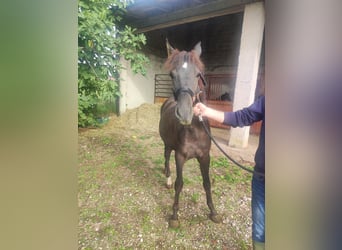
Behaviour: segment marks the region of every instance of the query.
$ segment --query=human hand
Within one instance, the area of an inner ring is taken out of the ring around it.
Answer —
[[[202,103],[198,102],[200,103],[198,103],[193,107],[193,111],[196,116],[203,115],[201,116],[205,116],[205,112],[207,108],[207,106]]]

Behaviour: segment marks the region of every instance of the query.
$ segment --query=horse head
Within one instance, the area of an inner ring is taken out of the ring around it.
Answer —
[[[177,103],[175,111],[175,114],[177,118],[182,125],[190,125],[192,121],[193,115],[193,104],[197,96],[200,91],[198,84],[199,78],[203,70],[204,66],[200,59],[201,51],[201,46],[200,42],[196,44],[194,48],[190,52],[184,51],[179,51],[175,49],[167,42],[167,49],[170,54],[165,64],[166,68],[170,71],[170,75],[172,79],[173,83],[174,91],[174,97]]]

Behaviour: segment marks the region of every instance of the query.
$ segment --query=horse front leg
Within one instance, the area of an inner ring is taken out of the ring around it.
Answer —
[[[209,174],[210,159],[210,155],[208,155],[197,159],[200,165],[201,175],[202,173],[203,184],[204,190],[205,188],[207,204],[210,210],[210,214],[209,217],[212,221],[216,223],[220,223],[222,222],[222,218],[218,214],[213,204],[211,192],[211,184]]]
[[[183,166],[185,161],[185,157],[180,154],[176,152],[175,151],[176,169],[177,175],[174,188],[175,190],[175,195],[173,207],[173,213],[169,221],[169,226],[172,228],[178,228],[179,226],[178,216],[179,206],[179,197],[183,187],[183,179],[182,174]]]
[[[165,146],[164,150],[165,166],[164,172],[166,177],[166,186],[169,190],[172,186],[172,182],[170,170],[170,166],[169,163],[170,157],[172,150],[169,148]]]

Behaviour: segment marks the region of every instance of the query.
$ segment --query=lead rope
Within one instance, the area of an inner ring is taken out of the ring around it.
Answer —
[[[214,143],[223,154],[236,165],[246,171],[260,176],[265,177],[265,175],[266,174],[255,171],[254,171],[240,164],[231,157],[223,150],[212,136],[208,129],[203,121],[203,118],[200,114],[198,117],[200,122],[201,122],[207,134]],[[208,86],[208,85],[201,71],[199,74],[199,75],[204,85],[204,86]],[[200,101],[199,95],[201,93],[199,92],[196,97]]]
[[[203,119],[202,115],[199,115],[198,117],[200,122],[201,122],[207,134],[214,143],[223,154],[231,161],[236,165],[244,170],[253,174],[259,175],[260,176],[265,177],[265,175],[266,174],[255,171],[254,171],[242,165],[236,161],[231,157],[223,150],[212,136],[208,129],[203,121]]]

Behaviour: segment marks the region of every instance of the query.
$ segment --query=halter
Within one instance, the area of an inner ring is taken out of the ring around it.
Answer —
[[[194,93],[190,88],[186,88],[182,87],[177,89],[174,91],[174,97],[176,101],[177,101],[180,94],[182,93],[186,93],[190,95],[192,98],[194,95]]]

